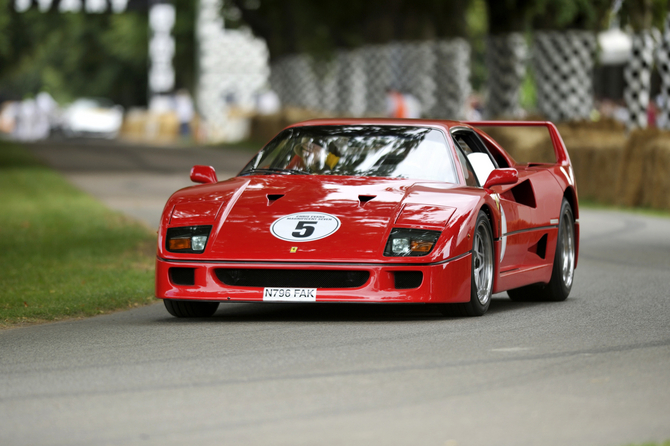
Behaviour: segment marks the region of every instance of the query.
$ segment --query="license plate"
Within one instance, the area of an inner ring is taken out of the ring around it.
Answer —
[[[317,288],[264,288],[263,299],[265,301],[292,302],[315,302],[316,300]]]

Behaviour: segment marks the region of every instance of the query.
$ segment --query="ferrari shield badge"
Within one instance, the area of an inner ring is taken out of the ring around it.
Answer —
[[[280,218],[274,221],[271,226],[271,231],[274,236],[283,240],[295,242],[305,242],[317,240],[330,236],[338,230],[341,224],[340,220],[336,217],[332,215],[323,213],[309,213],[308,212],[291,214]]]

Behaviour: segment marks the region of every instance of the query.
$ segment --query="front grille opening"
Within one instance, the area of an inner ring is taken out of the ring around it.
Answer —
[[[216,277],[226,285],[246,287],[276,287],[299,288],[355,288],[363,286],[368,280],[370,275],[369,271],[343,270],[297,270],[275,269],[242,269],[220,268],[215,270]]]
[[[421,284],[423,280],[423,273],[420,271],[394,271],[393,273],[395,281],[395,289],[405,289],[418,288]]]
[[[176,285],[195,285],[195,268],[177,267],[171,267],[169,270],[169,274],[171,282]]]

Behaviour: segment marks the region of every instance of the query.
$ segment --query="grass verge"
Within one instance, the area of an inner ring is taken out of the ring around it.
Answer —
[[[100,203],[71,185],[57,173],[42,164],[23,148],[16,144],[0,141],[0,272],[0,328],[70,318],[90,316],[153,302],[153,277],[155,253],[155,233],[117,212],[110,211]]]

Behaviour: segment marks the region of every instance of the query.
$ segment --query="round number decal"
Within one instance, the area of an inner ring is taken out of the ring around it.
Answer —
[[[271,226],[271,231],[274,236],[283,240],[295,242],[304,242],[317,240],[329,236],[338,230],[340,226],[340,220],[336,217],[332,215],[323,213],[310,213],[306,212],[287,215],[275,220]]]

